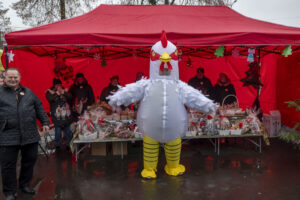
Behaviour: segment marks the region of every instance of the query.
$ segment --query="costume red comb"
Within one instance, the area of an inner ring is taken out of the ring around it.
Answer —
[[[168,43],[166,35],[166,33],[163,29],[161,36],[161,41],[163,48],[166,48]]]

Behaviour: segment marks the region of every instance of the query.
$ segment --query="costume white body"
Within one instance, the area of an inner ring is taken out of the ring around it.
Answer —
[[[167,40],[167,42],[162,40],[156,43],[151,50],[150,73],[150,80],[144,79],[137,82],[129,84],[124,87],[119,89],[115,94],[109,97],[109,103],[112,105],[128,105],[140,101],[140,105],[137,116],[137,124],[139,129],[146,138],[150,138],[152,143],[156,141],[163,143],[171,142],[183,136],[187,130],[188,124],[187,113],[184,105],[201,111],[205,113],[214,112],[217,106],[209,99],[205,97],[202,93],[183,82],[179,80],[178,60],[176,46]],[[181,170],[176,170],[179,171],[173,174],[167,173],[171,175],[177,175]],[[145,145],[145,138],[144,139],[144,147]],[[183,168],[184,173],[184,165]]]

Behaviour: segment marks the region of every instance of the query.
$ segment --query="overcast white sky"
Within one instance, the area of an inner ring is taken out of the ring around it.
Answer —
[[[291,26],[298,27],[300,28],[300,11],[299,13],[300,5],[300,0],[238,0],[236,4],[234,4],[233,9],[242,14],[246,16],[275,23]],[[11,9],[9,12],[9,16],[11,19],[12,25],[14,30],[18,30],[28,28],[28,27],[23,24],[21,19],[17,16],[15,12]],[[16,0],[1,0],[5,7],[9,7],[13,2],[16,2]],[[107,0],[99,0],[104,2]]]

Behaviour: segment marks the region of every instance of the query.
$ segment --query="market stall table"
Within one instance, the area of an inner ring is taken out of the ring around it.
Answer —
[[[212,144],[213,145],[215,150],[214,151],[218,154],[216,155],[220,155],[220,138],[244,138],[251,142],[253,144],[258,148],[260,153],[262,152],[262,142],[261,140],[264,135],[260,133],[255,133],[257,134],[250,133],[252,134],[232,135],[207,135],[189,136],[185,136],[182,138],[183,140],[200,139],[209,139],[209,140]],[[75,158],[76,162],[78,161],[78,157],[80,152],[84,150],[87,146],[89,146],[94,143],[99,143],[116,142],[120,142],[121,146],[121,156],[122,160],[124,158],[124,154],[123,143],[125,142],[129,142],[142,141],[142,138],[115,138],[107,137],[107,138],[91,140],[82,140],[76,139],[73,141],[74,147]],[[80,148],[79,147],[80,144],[84,144],[84,146]],[[256,142],[254,138],[258,138]]]

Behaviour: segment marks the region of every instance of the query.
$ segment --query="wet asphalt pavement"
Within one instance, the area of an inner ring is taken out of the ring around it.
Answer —
[[[205,140],[191,141],[183,145],[181,163],[185,165],[187,170],[183,176],[177,177],[171,177],[166,175],[163,169],[165,162],[163,151],[160,152],[160,160],[158,166],[158,178],[154,180],[143,180],[140,175],[142,168],[142,150],[141,143],[132,144],[128,145],[128,154],[123,160],[118,156],[91,156],[88,149],[81,154],[78,163],[74,162],[74,157],[63,149],[58,153],[53,155],[47,160],[45,156],[41,155],[36,163],[34,176],[32,184],[37,193],[34,197],[20,194],[18,199],[27,200],[31,199],[40,200],[157,200],[170,200],[228,200],[300,200],[300,150],[295,150],[293,146],[273,138],[269,147],[263,146],[263,153],[259,154],[251,144],[242,140],[232,141],[221,145],[221,155],[217,156],[209,142]],[[0,199],[4,198],[1,192]]]

